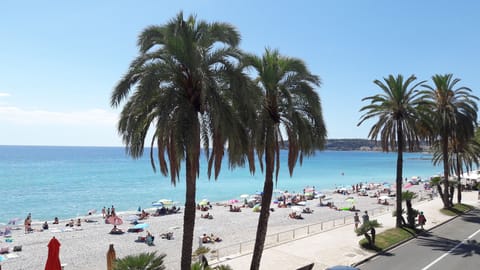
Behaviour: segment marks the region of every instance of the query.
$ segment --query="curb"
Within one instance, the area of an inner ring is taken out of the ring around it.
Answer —
[[[400,242],[391,246],[385,250],[381,252],[378,252],[358,262],[351,265],[352,267],[356,267],[367,262],[376,257],[382,255],[391,250],[399,246],[416,238],[418,237],[413,237],[408,239],[407,239]],[[420,236],[449,222],[461,216],[466,213],[468,213],[473,210],[474,209],[472,209],[460,215],[457,215],[447,219],[444,221],[439,223],[434,226],[433,226],[427,230],[423,230],[425,231],[418,234],[416,236]]]

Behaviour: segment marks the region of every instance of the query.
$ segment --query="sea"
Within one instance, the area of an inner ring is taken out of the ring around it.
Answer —
[[[51,146],[0,146],[0,223],[5,224],[12,220],[23,220],[30,212],[34,221],[52,220],[56,217],[66,219],[84,216],[89,212],[100,212],[102,208],[114,205],[117,211],[135,211],[139,208],[150,208],[153,202],[163,199],[173,200],[181,207],[185,199],[185,173],[182,166],[178,183],[173,185],[169,177],[153,171],[147,149],[144,156],[138,159],[133,159],[127,155],[124,147],[73,147]],[[306,187],[313,187],[317,190],[330,191],[340,186],[351,185],[362,182],[395,183],[397,153],[350,151],[320,151],[309,157],[304,157],[302,165],[298,162],[291,177],[288,171],[286,150],[281,152],[279,177],[274,189],[300,192]],[[205,199],[213,202],[240,199],[241,194],[253,194],[263,191],[264,176],[257,162],[256,173],[251,175],[248,168],[239,167],[230,169],[225,158],[218,179],[209,179],[207,173],[207,161],[202,154],[197,185],[197,201]],[[403,177],[409,178],[416,176],[426,179],[441,172],[441,168],[434,166],[429,153],[404,153]]]

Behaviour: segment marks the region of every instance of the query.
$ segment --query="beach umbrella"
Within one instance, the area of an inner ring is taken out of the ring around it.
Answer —
[[[114,245],[112,244],[110,244],[107,254],[107,270],[113,270],[114,268],[114,263],[116,259],[116,253],[114,249]]]
[[[108,224],[116,225],[120,225],[123,224],[123,220],[120,217],[116,216],[112,216],[108,218],[107,219]]]
[[[59,257],[59,253],[61,244],[59,242],[54,236],[50,241],[48,245],[48,250],[49,248],[47,260],[45,267],[45,270],[61,270],[61,265]]]
[[[149,227],[149,224],[145,223],[141,223],[137,224],[133,227],[136,229],[145,229]]]
[[[234,204],[240,202],[236,199],[232,199],[227,202],[230,204]]]
[[[239,196],[241,197],[239,198],[247,198],[251,196],[248,194],[243,194]]]
[[[203,199],[203,200],[199,202],[199,204],[200,206],[204,206],[208,204],[209,203],[208,199]]]
[[[164,205],[162,202],[158,201],[157,202],[153,202],[152,205],[152,206],[157,207],[163,207]]]
[[[378,199],[383,200],[387,200],[391,198],[385,195],[383,195],[378,198]]]
[[[170,199],[161,199],[158,201],[166,204],[170,204],[174,202]]]
[[[414,185],[410,182],[409,182],[403,186],[405,187],[403,188],[407,189],[413,186]]]

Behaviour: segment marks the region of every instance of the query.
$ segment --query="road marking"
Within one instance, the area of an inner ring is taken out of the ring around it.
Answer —
[[[435,264],[452,252],[461,245],[468,240],[469,240],[473,237],[480,232],[480,229],[478,230],[469,236],[461,242],[444,254],[432,262],[428,265],[426,267],[422,268],[422,270],[426,270],[428,269]]]

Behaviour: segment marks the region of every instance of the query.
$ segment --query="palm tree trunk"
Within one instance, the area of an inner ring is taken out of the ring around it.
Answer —
[[[461,180],[459,176],[457,187],[457,203],[460,204],[461,204],[462,198],[462,189]]]
[[[250,268],[252,270],[258,270],[260,266],[261,259],[264,247],[265,240],[267,232],[269,216],[270,214],[270,206],[272,197],[273,189],[273,173],[275,164],[273,130],[269,128],[267,131],[267,140],[265,152],[265,156],[266,170],[264,186],[261,206],[261,210],[257,228],[255,245]]]
[[[191,158],[187,152],[186,161],[186,188],[185,209],[183,227],[182,255],[181,262],[181,270],[191,270],[192,251],[193,235],[194,234],[196,203],[195,205],[196,191],[196,172],[194,162]]]
[[[444,206],[444,208],[450,208],[449,191],[449,173],[448,156],[449,158],[448,149],[448,136],[444,136],[442,139],[442,143],[443,143],[442,147],[443,155],[444,177],[444,193],[442,198]]]
[[[461,176],[462,172],[462,168],[460,160],[458,153],[457,152],[456,165],[456,172],[458,184],[457,185],[457,189],[458,191],[457,196],[457,200],[458,204],[461,204],[462,194]]]
[[[409,227],[414,228],[415,228],[415,217],[413,213],[413,209],[411,200],[406,200],[407,214],[407,219]]]
[[[397,151],[397,157],[396,180],[396,214],[397,212],[396,219],[396,228],[400,228],[402,224],[402,197],[403,171],[403,132],[401,122],[397,121],[398,126],[397,127],[397,138],[398,142]]]
[[[364,236],[367,240],[369,244],[370,247],[373,247],[372,239],[368,233],[369,232],[365,232],[364,235]]]
[[[375,245],[376,231],[374,227],[373,227],[370,229],[372,244]]]

